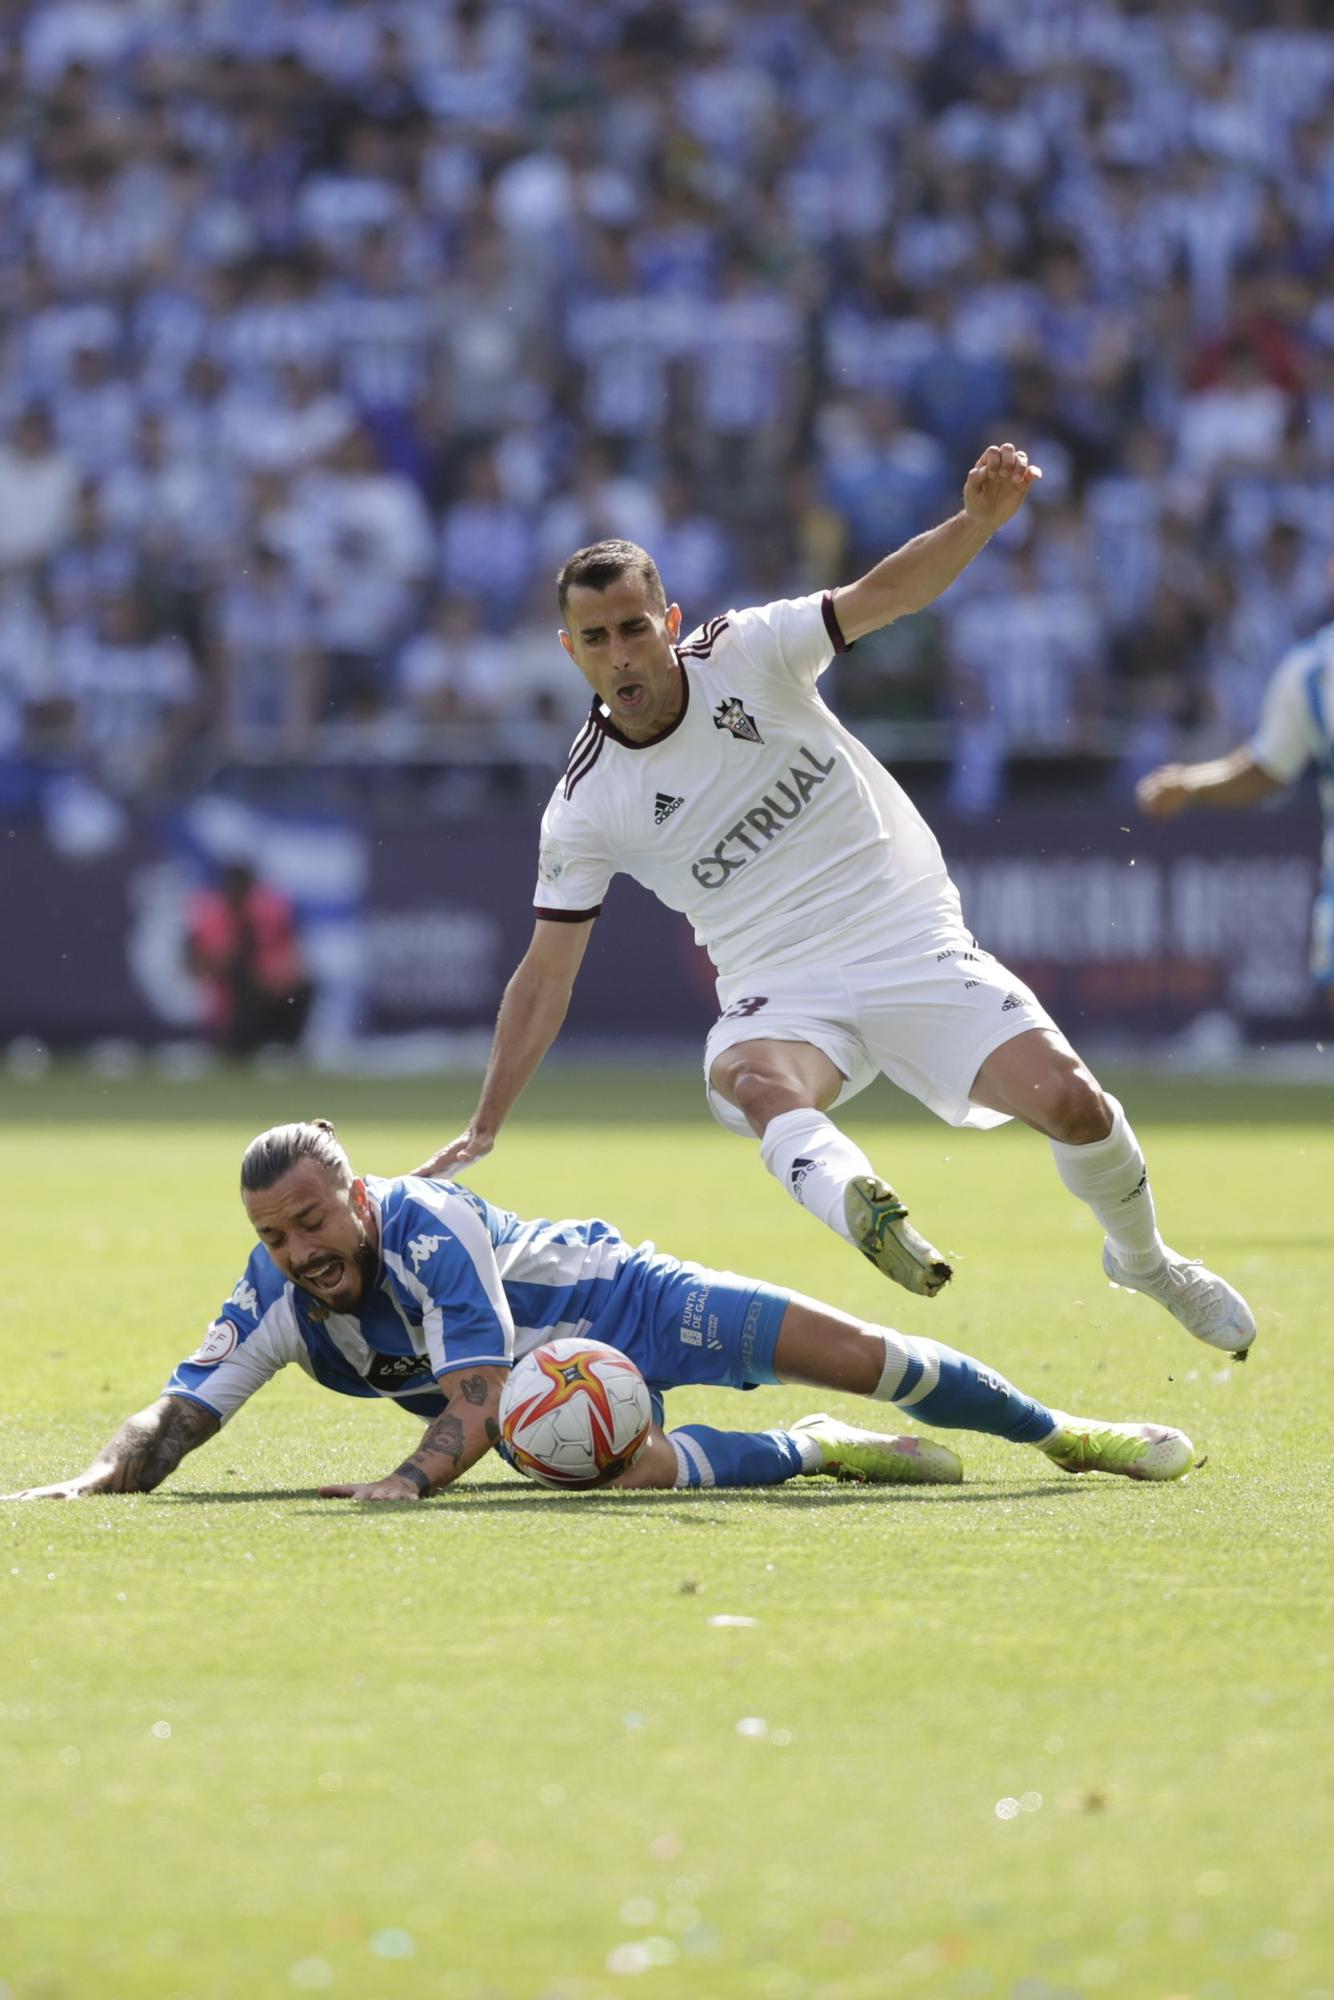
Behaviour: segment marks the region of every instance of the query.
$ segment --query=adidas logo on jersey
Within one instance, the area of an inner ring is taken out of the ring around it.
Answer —
[[[663,792],[658,792],[655,799],[654,816],[655,825],[662,826],[685,802],[683,797],[669,795]]]
[[[1023,1002],[1022,997],[1017,993],[1011,992],[1002,1004],[1002,1011],[1010,1011],[1021,1006]]]

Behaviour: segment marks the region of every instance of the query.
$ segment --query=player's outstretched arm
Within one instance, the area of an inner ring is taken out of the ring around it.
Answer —
[[[1167,764],[1150,771],[1136,786],[1136,799],[1141,810],[1149,817],[1168,820],[1195,806],[1238,809],[1252,806],[1285,787],[1258,763],[1250,749],[1244,746],[1219,759],[1193,764]]]
[[[564,1021],[576,977],[586,950],[593,920],[571,923],[538,919],[530,946],[511,978],[503,996],[480,1098],[467,1130],[414,1170],[427,1177],[447,1177],[486,1156],[492,1149],[502,1123],[541,1062]]]
[[[889,555],[859,580],[834,592],[839,627],[849,643],[929,604],[942,594],[994,535],[1019,509],[1031,488],[1042,476],[1040,468],[1030,463],[1027,454],[1010,443],[986,447],[969,473],[963,489],[963,508],[958,514]]]
[[[187,1454],[216,1434],[220,1427],[219,1419],[200,1405],[170,1393],[127,1420],[84,1472],[68,1480],[3,1496],[4,1500],[69,1499],[110,1492],[149,1492],[161,1484]]]
[[[499,1402],[508,1370],[491,1366],[459,1372],[447,1378],[449,1403],[442,1415],[431,1420],[416,1451],[393,1474],[372,1483],[327,1485],[320,1488],[320,1497],[337,1497],[368,1501],[426,1499],[457,1479],[500,1441]]]

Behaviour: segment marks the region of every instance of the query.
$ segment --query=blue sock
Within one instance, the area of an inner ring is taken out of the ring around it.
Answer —
[[[725,1432],[696,1424],[679,1427],[668,1435],[677,1457],[677,1487],[753,1487],[781,1483],[803,1471],[801,1452],[796,1440],[780,1429],[761,1433]]]
[[[1056,1420],[1046,1407],[1022,1393],[995,1370],[935,1340],[908,1338],[888,1328],[880,1328],[886,1347],[885,1371],[875,1394],[930,1424],[993,1434],[1017,1443],[1037,1443],[1050,1435]]]

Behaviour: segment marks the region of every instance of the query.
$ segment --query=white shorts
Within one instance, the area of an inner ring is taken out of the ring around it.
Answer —
[[[846,1079],[836,1103],[847,1101],[881,1073],[952,1126],[991,1127],[1007,1122],[1007,1115],[972,1104],[968,1095],[983,1061],[998,1047],[1023,1032],[1056,1025],[1029,988],[965,933],[950,931],[900,955],[841,965],[789,968],[719,981],[720,1017],[708,1036],[703,1057],[710,1111],[730,1131],[750,1135],[745,1115],[707,1085],[713,1063],[724,1050],[751,1039],[807,1042],[824,1052]]]

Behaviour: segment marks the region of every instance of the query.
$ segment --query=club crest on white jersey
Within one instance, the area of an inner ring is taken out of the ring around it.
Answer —
[[[714,726],[719,729],[728,731],[740,740],[761,744],[764,740],[752,716],[747,713],[739,697],[730,694],[718,706],[713,714]]]

